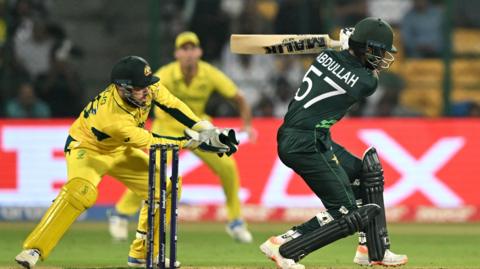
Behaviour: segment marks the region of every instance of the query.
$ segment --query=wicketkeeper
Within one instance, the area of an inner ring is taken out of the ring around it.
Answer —
[[[94,205],[98,194],[97,187],[104,175],[109,175],[117,179],[142,198],[147,200],[148,186],[148,171],[149,159],[144,150],[152,144],[163,143],[174,144],[191,149],[199,147],[205,150],[220,153],[233,153],[237,146],[233,143],[221,143],[220,139],[225,142],[225,136],[209,122],[200,119],[182,102],[171,94],[159,81],[158,77],[154,76],[148,63],[139,56],[126,56],[116,63],[111,72],[111,84],[88,104],[70,128],[65,147],[65,155],[67,167],[67,181],[39,223],[24,242],[23,249],[14,259],[25,268],[32,268],[39,259],[45,260],[70,226],[82,212]],[[170,114],[188,128],[189,137],[163,137],[143,129],[153,104]],[[130,247],[129,257],[145,262],[147,212],[146,207],[141,210],[137,231],[138,235]]]
[[[346,28],[342,34],[345,42],[343,51],[325,50],[315,59],[305,75],[302,83],[290,104],[282,125],[277,133],[278,153],[283,163],[300,175],[310,188],[321,200],[326,209],[306,222],[292,228],[283,234],[271,237],[260,246],[261,251],[283,269],[304,269],[303,265],[297,263],[308,254],[346,236],[360,232],[360,241],[354,259],[355,263],[363,265],[378,264],[392,266],[405,264],[408,256],[396,254],[389,250],[390,244],[386,225],[383,195],[384,180],[382,167],[375,149],[370,147],[361,160],[331,139],[330,128],[344,117],[350,107],[362,99],[374,93],[378,83],[378,72],[388,69],[394,60],[393,31],[388,23],[378,18],[367,18],[357,23],[351,35]]]
[[[155,74],[161,78],[162,84],[166,86],[172,94],[190,107],[194,113],[203,119],[210,119],[205,110],[209,98],[215,92],[235,104],[243,121],[244,125],[242,131],[249,133],[249,138],[253,137],[251,125],[251,111],[242,93],[233,82],[222,72],[210,64],[200,59],[203,53],[198,36],[192,32],[182,32],[177,37],[175,43],[175,61],[161,67]],[[241,203],[239,195],[240,185],[240,177],[235,158],[228,156],[219,157],[215,154],[197,150],[191,151],[199,158],[218,176],[225,195],[225,203],[228,223],[225,228],[228,234],[237,242],[246,243],[252,242],[252,236],[241,214]],[[129,216],[136,213],[141,203],[140,198],[131,191],[127,189],[117,204],[114,212],[109,219],[109,229],[113,238],[121,240],[127,238],[127,226]],[[155,112],[155,119],[152,125],[152,131],[165,136],[177,136],[182,134],[184,127],[164,110],[157,108]],[[135,260],[131,260],[132,265]]]

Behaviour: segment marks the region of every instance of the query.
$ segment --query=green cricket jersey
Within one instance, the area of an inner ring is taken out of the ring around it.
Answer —
[[[313,130],[317,128],[329,128],[343,117],[351,106],[362,98],[373,94],[377,86],[378,78],[374,76],[373,71],[366,68],[361,64],[357,58],[350,54],[347,50],[342,51],[326,50],[318,56],[304,76],[303,81],[290,104],[284,119],[283,128],[288,128],[304,130]]]

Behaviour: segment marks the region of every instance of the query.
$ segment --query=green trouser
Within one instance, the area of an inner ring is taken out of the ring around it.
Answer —
[[[343,207],[350,211],[356,209],[356,198],[351,183],[360,176],[362,161],[353,155],[340,145],[332,141],[328,130],[324,129],[318,130],[302,130],[285,128],[281,128],[278,133],[277,139],[278,145],[278,154],[283,163],[300,175],[313,192],[318,196],[329,213],[335,219],[341,217],[342,213],[339,210]],[[315,227],[302,227],[308,231],[316,228]],[[308,222],[303,225],[312,226]],[[313,226],[318,226],[317,220]]]

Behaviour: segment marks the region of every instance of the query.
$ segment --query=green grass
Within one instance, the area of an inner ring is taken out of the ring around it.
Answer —
[[[393,251],[409,254],[409,264],[403,268],[480,268],[480,226],[477,222],[472,224],[390,224],[390,231]],[[223,223],[181,223],[179,227],[179,241],[178,256],[184,268],[206,267],[251,268],[274,268],[274,264],[265,258],[258,249],[258,245],[270,236],[284,231],[291,226],[283,223],[265,224],[251,224],[250,226],[255,238],[254,244],[245,245],[233,242],[224,231]],[[108,234],[106,223],[75,223],[54,250],[48,260],[39,264],[38,268],[51,268],[55,267],[72,268],[90,268],[95,267],[110,268],[125,267],[130,242],[112,242]],[[309,268],[362,268],[351,264],[356,244],[357,237],[353,236],[334,243],[310,255],[301,262]],[[22,241],[34,227],[34,223],[10,223],[0,222],[0,268],[15,268],[14,256],[21,250]],[[134,227],[131,227],[131,238],[134,234]]]

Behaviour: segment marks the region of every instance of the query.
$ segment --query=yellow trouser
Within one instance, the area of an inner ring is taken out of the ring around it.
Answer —
[[[148,155],[140,149],[130,148],[126,148],[125,150],[111,153],[101,153],[94,150],[82,148],[76,148],[66,153],[67,173],[67,182],[58,196],[47,211],[38,225],[27,238],[24,243],[24,249],[35,248],[40,250],[42,259],[47,258],[51,251],[76,218],[86,209],[95,203],[97,192],[96,188],[104,175],[109,175],[120,181],[142,199],[146,199],[148,195],[148,166],[149,162]],[[138,247],[140,239],[135,239],[131,246],[131,253],[134,248],[134,253],[141,252],[143,256],[145,255],[144,244],[143,249]],[[139,225],[144,224],[137,229],[141,232],[146,232],[146,214],[139,215]],[[158,198],[158,191],[155,196]]]
[[[241,205],[239,197],[239,189],[240,185],[239,180],[239,174],[236,163],[233,157],[224,156],[220,158],[217,154],[208,152],[203,152],[198,149],[191,151],[197,156],[217,175],[219,176],[226,199],[227,217],[229,221],[241,218]],[[162,117],[153,122],[152,128],[152,132],[163,135],[177,137],[183,135],[183,129],[186,128],[176,121],[167,114],[155,114]],[[116,205],[116,211],[121,214],[130,215],[134,214],[139,209],[142,199],[132,192],[127,189],[119,201]]]

